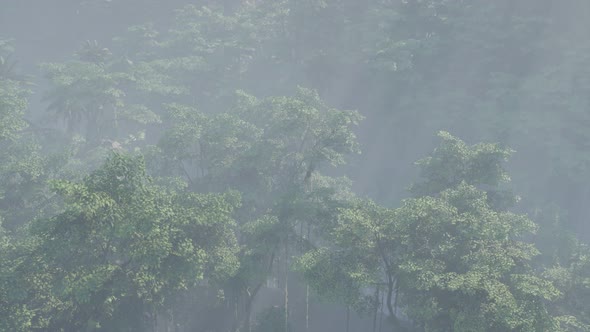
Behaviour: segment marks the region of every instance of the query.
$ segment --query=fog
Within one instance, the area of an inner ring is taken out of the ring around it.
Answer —
[[[525,331],[590,331],[590,111],[590,3],[586,1],[484,0],[222,0],[218,1],[150,0],[0,0],[0,331],[307,332],[415,331],[420,332]]]

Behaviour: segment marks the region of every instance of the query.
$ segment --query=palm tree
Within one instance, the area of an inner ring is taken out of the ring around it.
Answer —
[[[47,73],[47,78],[53,83],[53,87],[45,96],[43,100],[49,103],[47,109],[65,122],[68,132],[76,131],[83,132],[81,125],[86,124],[85,136],[89,143],[100,143],[100,136],[108,133],[100,133],[108,128],[114,128],[112,122],[117,110],[117,105],[121,105],[124,94],[118,87],[119,77],[109,70],[110,66],[106,62],[112,53],[106,48],[100,47],[97,41],[87,40],[75,54],[80,59],[58,64],[43,64],[44,69]]]

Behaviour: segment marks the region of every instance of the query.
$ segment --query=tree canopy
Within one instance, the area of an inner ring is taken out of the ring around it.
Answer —
[[[590,255],[587,217],[590,195],[588,67],[587,4],[582,1],[554,4],[543,1],[235,0],[213,1],[95,1],[36,4],[35,10],[19,5],[2,7],[0,46],[0,331],[148,331],[159,332],[348,331],[483,332],[590,331]]]

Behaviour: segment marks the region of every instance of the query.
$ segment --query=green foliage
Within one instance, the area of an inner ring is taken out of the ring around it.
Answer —
[[[486,189],[511,181],[503,165],[513,151],[496,144],[480,144],[469,146],[447,132],[440,132],[441,143],[430,156],[417,162],[420,168],[424,181],[413,186],[411,190],[418,195],[428,195],[437,193],[449,188],[454,188],[462,182],[476,186],[487,186]]]
[[[149,164],[157,173],[185,177],[191,190],[206,192],[232,189],[239,190],[243,197],[243,205],[238,212],[240,246],[240,268],[224,287],[232,297],[245,298],[246,304],[243,310],[248,311],[252,300],[271,272],[275,260],[285,246],[301,246],[305,234],[295,233],[295,225],[318,224],[334,215],[339,185],[314,174],[326,166],[343,164],[346,155],[359,151],[353,129],[362,118],[357,112],[336,110],[325,105],[316,92],[301,87],[293,97],[271,97],[259,99],[240,91],[236,95],[232,106],[228,111],[215,114],[208,114],[178,103],[167,104],[168,115],[164,118],[168,126],[158,145],[150,155]],[[314,181],[313,190],[310,181]]]
[[[546,277],[554,282],[559,290],[564,293],[563,297],[553,304],[557,319],[563,331],[590,331],[590,319],[588,307],[590,296],[590,251],[587,245],[580,244],[576,244],[569,257],[564,261],[563,265],[559,264],[549,269],[545,272]]]
[[[0,217],[0,317],[3,317],[0,321],[0,329],[8,331],[28,331],[32,326],[32,320],[34,313],[26,303],[19,303],[19,301],[26,290],[15,276],[15,268],[21,259],[19,255],[18,245],[14,239],[8,234],[7,234],[2,226]]]
[[[555,323],[543,302],[555,300],[561,293],[546,279],[540,277],[531,266],[532,258],[540,253],[532,245],[519,239],[536,231],[536,225],[525,216],[505,212],[493,205],[488,196],[496,192],[496,186],[509,179],[501,165],[508,155],[510,150],[501,149],[496,145],[482,144],[469,148],[461,141],[443,132],[441,146],[434,151],[432,156],[422,161],[424,181],[421,188],[432,188],[431,193],[443,190],[434,197],[426,196],[408,200],[396,211],[394,219],[398,225],[400,260],[398,276],[403,296],[408,306],[408,314],[423,322],[427,328],[435,330],[452,324],[454,330],[468,331],[479,330],[509,330],[532,331],[555,329]],[[478,189],[474,185],[487,185],[488,192]]]
[[[54,190],[65,200],[65,210],[52,218],[35,221],[31,226],[31,234],[34,238],[34,246],[28,257],[19,266],[21,276],[29,286],[27,302],[37,303],[35,321],[44,322],[40,327],[55,329],[83,328],[90,322],[109,322],[115,311],[126,310],[120,303],[130,300],[144,310],[160,310],[166,298],[178,291],[193,287],[204,278],[223,279],[234,273],[238,266],[236,258],[236,243],[232,232],[233,222],[231,215],[239,200],[234,194],[220,195],[181,194],[163,190],[153,185],[145,173],[142,159],[114,153],[103,166],[78,183],[59,181],[53,183]],[[36,283],[40,279],[44,284]]]
[[[170,10],[169,20],[132,26],[108,48],[96,41],[86,41],[70,61],[41,65],[51,86],[40,89],[50,112],[41,117],[37,103],[29,103],[31,79],[18,72],[11,40],[0,39],[0,220],[0,330],[150,330],[159,316],[193,330],[247,330],[254,298],[281,260],[281,270],[291,264],[321,297],[361,312],[383,310],[397,331],[409,324],[419,331],[589,331],[587,224],[589,189],[589,98],[587,25],[582,3],[553,5],[537,1],[488,1],[228,0]],[[81,1],[76,15],[103,7],[140,16],[150,12],[157,1]],[[476,141],[501,141],[469,145],[445,131],[438,132],[441,143],[430,156],[417,162],[421,178],[411,189],[412,198],[398,203],[413,172],[407,167],[434,143],[426,137],[442,129]],[[283,330],[285,308],[272,308],[253,328],[262,331]],[[509,189],[508,169],[524,199],[518,211],[532,216],[510,212],[519,199]],[[390,207],[355,198],[352,188]],[[346,179],[322,175],[346,173],[354,176],[355,187]],[[367,119],[357,132],[362,115],[339,108],[359,108]],[[509,167],[504,164],[513,153],[508,144],[518,151]],[[200,321],[210,317],[219,324],[207,327]],[[145,163],[125,151],[145,155]],[[366,155],[354,159],[362,144]],[[387,307],[377,306],[380,294]],[[46,53],[32,51],[27,59]],[[156,7],[166,10],[174,1]]]
[[[304,254],[299,260],[295,270],[302,271],[306,281],[308,281],[317,295],[326,300],[336,303],[342,303],[361,311],[364,304],[363,300],[362,291],[363,287],[370,283],[373,277],[366,272],[363,268],[366,263],[359,263],[359,256],[352,257],[350,252],[343,253],[339,251],[333,252],[324,247]]]
[[[283,332],[285,329],[284,319],[283,315],[284,309],[279,307],[273,307],[264,311],[258,315],[255,323],[252,329],[253,332]],[[291,331],[290,327],[287,331]]]
[[[11,54],[13,50],[9,41],[0,39],[0,143],[6,140],[14,140],[19,132],[26,127],[26,123],[23,119],[24,114],[27,107],[27,97],[30,91],[24,87],[23,82],[13,75],[13,67],[7,69],[8,64],[7,59]]]
[[[175,104],[168,105],[170,126],[158,145],[163,157],[152,161],[173,175],[185,176],[197,189],[200,185],[210,189],[234,188],[244,192],[245,201],[264,201],[268,204],[260,210],[262,214],[275,203],[267,199],[271,197],[279,198],[291,190],[300,190],[303,186],[307,176],[327,162],[336,165],[341,164],[347,154],[358,151],[356,140],[352,129],[361,118],[356,112],[331,109],[324,105],[315,92],[301,88],[295,97],[272,97],[261,100],[244,93],[239,93],[234,108],[230,111],[215,115],[206,115],[186,106]]]
[[[97,43],[88,41],[77,54],[80,59],[62,63],[53,63],[43,64],[42,68],[52,84],[52,88],[45,96],[45,100],[49,102],[48,111],[53,112],[56,117],[64,121],[69,131],[84,135],[88,143],[95,144],[106,138],[114,139],[123,138],[119,129],[120,124],[140,131],[145,125],[159,122],[160,118],[144,104],[129,102],[128,94],[132,93],[131,84],[137,80],[133,75],[121,70],[117,61],[111,58],[110,50],[100,47]]]
[[[557,298],[561,294],[550,282],[537,276],[530,266],[531,259],[539,253],[532,245],[517,239],[535,230],[535,225],[525,217],[492,210],[486,202],[486,194],[469,185],[463,184],[454,189],[449,189],[441,193],[440,198],[427,197],[408,200],[396,212],[395,218],[399,226],[398,233],[401,238],[399,250],[401,254],[398,276],[404,301],[408,304],[408,314],[424,324],[430,330],[445,330],[449,323],[458,331],[479,331],[512,330],[527,331],[550,330],[553,324],[543,302]]]
[[[25,77],[20,77],[12,66],[9,71],[2,72],[7,58],[11,56],[13,50],[9,41],[0,40],[0,215],[4,220],[4,226],[11,230],[37,214],[39,209],[37,203],[43,200],[42,187],[43,178],[47,170],[47,163],[40,150],[39,137],[30,131],[29,125],[25,118],[28,108],[28,98],[31,92],[26,86],[28,82]]]
[[[500,166],[509,153],[494,145],[482,144],[469,148],[461,141],[443,132],[441,144],[430,157],[421,162],[425,179],[421,187],[429,190],[432,196],[423,196],[405,200],[399,208],[391,210],[381,208],[370,202],[360,202],[341,209],[336,222],[323,232],[334,247],[320,248],[303,255],[299,262],[299,268],[317,292],[327,298],[339,298],[347,304],[362,300],[359,290],[365,287],[379,287],[387,296],[389,314],[398,328],[400,323],[395,317],[395,306],[399,305],[408,317],[428,331],[446,331],[450,328],[454,331],[527,331],[554,330],[557,325],[545,303],[556,300],[562,293],[549,280],[540,276],[532,267],[532,259],[540,253],[534,246],[522,240],[536,231],[537,227],[528,217],[497,209],[489,203],[488,193],[473,185],[485,184],[492,187],[509,178]],[[487,167],[479,167],[484,159]],[[396,304],[391,303],[393,295],[396,299]]]
[[[22,118],[27,105],[26,97],[27,92],[18,82],[7,79],[0,78],[0,142],[9,139],[15,139],[18,132],[26,127],[26,123]]]

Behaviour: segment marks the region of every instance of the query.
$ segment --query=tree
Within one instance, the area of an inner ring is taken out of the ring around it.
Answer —
[[[300,241],[294,226],[313,222],[313,218],[303,212],[306,206],[312,206],[311,197],[320,193],[323,188],[319,186],[317,191],[308,192],[310,177],[328,163],[335,165],[343,163],[345,155],[358,150],[352,128],[361,119],[357,112],[335,110],[326,106],[315,92],[300,88],[294,97],[271,97],[260,100],[242,92],[238,93],[235,104],[229,112],[208,116],[190,107],[175,104],[169,106],[169,129],[163,136],[152,163],[157,167],[169,171],[169,175],[185,177],[193,190],[201,191],[235,189],[243,193],[243,207],[239,210],[238,219],[241,228],[240,235],[244,248],[240,256],[243,260],[242,275],[238,274],[227,288],[238,293],[229,298],[246,298],[244,316],[237,321],[249,322],[249,305],[265,282],[274,260],[280,254],[284,254],[285,271],[289,270],[290,254],[289,248]],[[264,241],[265,246],[259,247],[260,241]],[[251,270],[258,271],[252,276]]]
[[[486,185],[491,193],[495,193],[500,182],[508,179],[502,165],[510,151],[491,144],[467,145],[447,133],[441,133],[442,142],[432,155],[420,162],[425,180],[412,188],[421,196],[403,201],[401,207],[391,210],[381,208],[370,202],[360,202],[340,210],[339,220],[323,233],[331,245],[313,251],[303,257],[302,262],[304,273],[320,294],[346,294],[349,290],[376,287],[386,295],[386,305],[390,319],[396,328],[403,328],[404,324],[398,315],[409,318],[415,327],[429,331],[534,331],[556,329],[556,324],[545,303],[556,299],[560,294],[553,284],[533,269],[532,258],[539,254],[533,245],[523,241],[524,237],[536,230],[536,225],[525,216],[508,212],[485,192],[474,185]],[[339,286],[336,277],[356,278],[356,283]]]
[[[557,264],[546,271],[546,277],[554,282],[557,287],[564,295],[552,305],[553,313],[557,318],[561,331],[590,331],[590,318],[588,314],[589,310],[588,305],[590,297],[590,259],[588,246],[583,244],[577,244],[568,260]]]
[[[11,140],[15,139],[17,134],[26,127],[26,123],[23,119],[24,113],[27,107],[27,96],[29,92],[24,86],[23,82],[14,78],[14,66],[4,69],[4,67],[8,67],[9,65],[6,59],[12,52],[9,41],[4,40],[0,40],[0,68],[3,68],[0,72],[0,141]]]
[[[279,21],[273,16],[274,12],[259,11],[254,7],[245,6],[234,12],[227,12],[219,3],[208,6],[187,5],[175,11],[175,17],[172,25],[160,35],[152,26],[133,27],[124,40],[131,41],[135,49],[125,48],[132,63],[131,72],[135,80],[135,88],[153,100],[153,93],[158,94],[158,102],[180,102],[186,104],[197,104],[205,110],[211,111],[228,106],[228,102],[235,91],[241,87],[242,79],[249,70],[255,56],[261,52],[262,43],[270,38]]]
[[[31,217],[40,211],[31,208],[35,205],[35,200],[41,200],[41,195],[39,195],[41,180],[45,172],[46,163],[40,152],[41,148],[36,133],[29,131],[29,123],[24,119],[28,112],[28,98],[31,92],[27,86],[29,83],[27,77],[21,76],[14,65],[9,66],[7,59],[11,57],[13,50],[9,41],[0,40],[0,82],[0,214],[7,229],[12,230],[16,227],[22,225],[27,217]]]
[[[515,203],[515,199],[506,191],[499,190],[499,185],[509,179],[502,165],[511,151],[494,144],[480,144],[469,147],[459,140],[446,133],[441,133],[442,143],[431,156],[419,162],[425,180],[413,188],[429,195],[405,201],[402,207],[396,210],[396,217],[402,237],[402,262],[400,268],[401,289],[408,288],[402,299],[408,303],[408,314],[421,322],[427,328],[446,330],[511,330],[532,331],[555,328],[555,323],[543,302],[556,299],[560,294],[554,286],[533,269],[531,259],[539,253],[532,244],[522,241],[523,236],[536,230],[536,225],[525,216],[513,214],[504,210],[512,204],[498,204],[498,192],[504,199],[499,202]]]
[[[48,106],[48,111],[54,112],[57,117],[62,119],[70,132],[84,135],[90,147],[95,147],[106,139],[128,139],[119,129],[120,123],[124,124],[127,130],[140,131],[139,137],[145,129],[145,125],[160,122],[159,117],[153,112],[140,102],[135,103],[125,96],[131,92],[130,83],[134,80],[133,76],[126,72],[127,68],[118,68],[119,60],[113,56],[107,48],[101,48],[96,41],[87,41],[76,54],[79,59],[62,63],[49,63],[42,66],[48,78],[52,84],[52,89],[45,95],[45,100],[50,102]],[[85,124],[86,128],[82,129]]]
[[[34,310],[25,303],[21,302],[23,295],[26,291],[26,285],[23,284],[15,272],[15,267],[22,261],[21,248],[14,237],[7,233],[0,223],[0,317],[3,317],[0,321],[0,329],[10,331],[29,331],[33,326],[33,318],[35,315]]]
[[[114,153],[103,166],[78,183],[54,181],[54,189],[65,201],[64,211],[50,218],[34,221],[30,226],[33,246],[15,268],[15,273],[28,285],[27,296],[19,303],[36,311],[33,320],[36,328],[90,330],[110,330],[123,327],[142,330],[149,327],[143,316],[147,313],[154,321],[164,308],[163,304],[178,291],[194,287],[201,279],[221,280],[232,275],[238,266],[231,214],[239,200],[234,194],[218,195],[183,194],[165,190],[153,184],[146,174],[141,157],[133,157]]]
[[[403,301],[407,306],[407,314],[426,329],[434,331],[526,331],[553,330],[555,326],[544,302],[556,299],[560,294],[550,281],[543,278],[532,269],[531,260],[538,252],[533,245],[518,239],[536,230],[535,224],[527,218],[507,212],[496,212],[487,203],[487,193],[463,183],[453,189],[448,189],[440,193],[440,197],[422,197],[406,201],[396,212],[395,218],[398,224],[398,232],[401,237],[398,278]]]

